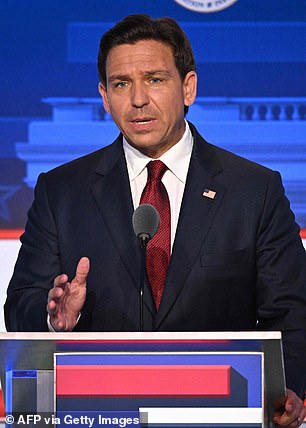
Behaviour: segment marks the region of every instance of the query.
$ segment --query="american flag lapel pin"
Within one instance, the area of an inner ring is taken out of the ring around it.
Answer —
[[[216,193],[215,191],[211,190],[206,188],[203,193],[203,196],[208,198],[211,199],[215,199]]]

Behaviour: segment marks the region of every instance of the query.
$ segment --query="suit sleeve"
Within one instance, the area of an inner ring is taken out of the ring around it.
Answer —
[[[35,192],[34,201],[28,215],[28,219],[24,233],[21,238],[22,244],[15,267],[14,272],[7,291],[7,298],[4,309],[6,327],[8,331],[48,331],[46,306],[47,302],[48,291],[53,285],[53,281],[56,276],[61,273],[61,266],[57,235],[56,226],[48,201],[47,187],[45,181],[45,174],[41,174],[36,185]]]
[[[294,216],[290,209],[289,202],[285,196],[279,173],[273,173],[267,191],[260,224],[258,229],[257,248],[257,267],[258,277],[257,288],[258,330],[282,330],[286,380],[287,387],[297,392],[300,397],[304,398],[306,374],[306,257],[305,250],[299,235],[299,228],[295,222]]]

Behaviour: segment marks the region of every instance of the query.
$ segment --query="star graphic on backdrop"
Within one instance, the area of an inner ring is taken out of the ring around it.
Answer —
[[[10,214],[8,204],[10,198],[21,188],[20,186],[12,185],[6,185],[0,184],[0,218],[5,219],[3,220],[9,221],[10,219]]]

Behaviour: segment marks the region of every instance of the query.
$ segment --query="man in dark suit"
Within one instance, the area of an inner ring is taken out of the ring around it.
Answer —
[[[157,162],[164,167],[160,183],[170,202],[170,220],[169,247],[172,257],[164,256],[160,263],[168,268],[166,277],[157,302],[153,285],[155,273],[146,280],[144,294],[144,330],[149,331],[205,331],[282,330],[287,380],[289,390],[285,407],[274,418],[280,426],[298,427],[306,414],[302,399],[306,369],[306,257],[297,226],[284,193],[279,174],[207,143],[183,116],[195,100],[197,76],[191,47],[187,38],[175,21],[168,19],[153,20],[143,14],[126,18],[103,36],[100,43],[99,62],[100,91],[106,111],[110,113],[122,133],[110,146],[40,176],[22,242],[22,246],[8,291],[5,313],[7,329],[13,331],[139,331],[139,297],[140,251],[131,220],[134,209],[141,203],[151,173],[148,165]]]

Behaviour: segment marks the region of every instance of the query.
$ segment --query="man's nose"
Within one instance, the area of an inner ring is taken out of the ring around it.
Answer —
[[[149,103],[149,98],[147,90],[144,83],[143,82],[139,82],[139,83],[134,82],[132,89],[131,98],[131,102],[134,107],[140,108]]]

